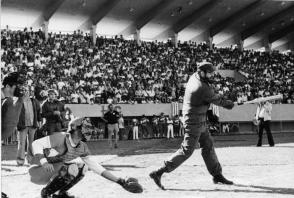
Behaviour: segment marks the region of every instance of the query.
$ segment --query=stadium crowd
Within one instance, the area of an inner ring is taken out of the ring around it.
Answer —
[[[140,46],[134,40],[124,40],[121,36],[110,39],[98,37],[93,47],[89,34],[85,34],[80,31],[76,31],[72,34],[50,33],[47,42],[42,31],[35,31],[27,28],[21,31],[14,31],[7,29],[1,30],[1,70],[2,74],[14,71],[19,71],[27,75],[27,83],[40,99],[40,90],[54,89],[58,91],[59,98],[67,103],[165,103],[173,101],[183,101],[184,87],[189,75],[195,71],[197,63],[207,60],[223,69],[232,69],[238,71],[247,77],[246,81],[238,82],[230,78],[223,78],[219,74],[216,78],[216,90],[234,101],[244,101],[253,99],[257,97],[271,95],[280,93],[284,95],[284,103],[294,103],[293,84],[293,73],[294,59],[293,54],[269,53],[250,51],[241,51],[230,48],[218,48],[214,47],[211,51],[206,44],[197,44],[193,42],[179,44],[176,49],[171,42],[142,42]]]

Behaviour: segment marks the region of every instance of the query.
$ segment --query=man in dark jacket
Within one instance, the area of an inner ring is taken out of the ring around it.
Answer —
[[[118,141],[118,131],[119,133],[118,120],[120,115],[119,114],[116,110],[114,110],[113,104],[109,104],[108,106],[108,110],[105,114],[101,119],[107,123],[108,135],[108,142],[111,148],[112,148],[113,143],[112,142],[112,137],[114,134],[115,138],[114,148],[118,147],[117,143]]]
[[[1,90],[1,136],[2,140],[4,140],[12,135],[16,128],[17,124],[19,120],[19,116],[21,112],[22,106],[22,93],[21,88],[24,83],[25,79],[25,77],[19,73],[17,72],[11,72],[13,73],[9,73],[3,77],[2,85]],[[7,197],[7,195],[3,192],[1,193],[2,197]]]
[[[207,130],[206,117],[206,113],[210,103],[229,109],[233,109],[234,103],[229,100],[225,100],[223,96],[216,94],[210,86],[215,68],[211,63],[203,62],[198,67],[197,72],[190,77],[186,87],[183,106],[184,126],[185,133],[183,142],[180,149],[175,153],[166,161],[165,161],[163,166],[157,170],[150,173],[150,176],[160,188],[164,189],[161,183],[161,177],[164,173],[168,173],[174,170],[178,167],[191,156],[198,142],[199,142],[202,150],[202,156],[209,172],[213,177],[214,183],[233,184],[233,183],[222,176],[222,168],[217,158],[214,148],[212,138]]]
[[[18,130],[18,139],[17,160],[17,164],[21,166],[22,165],[24,164],[26,139],[27,141],[28,139],[27,146],[27,152],[30,152],[32,148],[32,142],[34,141],[34,137],[36,130],[40,125],[40,123],[42,120],[41,115],[41,111],[39,102],[34,98],[29,96],[31,96],[31,94],[29,88],[30,87],[25,87],[25,91],[24,93],[22,109],[20,114],[19,121],[17,126]],[[29,158],[28,161],[30,160]]]
[[[56,94],[55,90],[51,89],[48,92],[48,98],[44,103],[42,107],[42,118],[43,116],[46,120],[46,127],[49,134],[47,135],[51,135],[56,132],[61,132],[62,130],[63,119],[62,119],[65,112],[64,104],[63,106],[57,99],[56,101]]]
[[[17,72],[13,72],[4,76],[2,83],[1,96],[1,134],[2,140],[4,140],[12,135],[13,132],[15,132],[16,127],[19,120],[19,116],[22,108],[22,91],[21,86],[23,85],[24,81],[24,77],[20,74]]]

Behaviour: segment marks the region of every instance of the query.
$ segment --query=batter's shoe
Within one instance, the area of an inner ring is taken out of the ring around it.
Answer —
[[[223,184],[229,185],[233,185],[233,182],[229,180],[228,180],[221,174],[217,175],[213,177],[213,182],[216,184],[220,183]]]
[[[8,196],[4,193],[2,191],[1,196],[1,198],[8,198]]]
[[[162,174],[161,174],[156,171],[154,171],[149,174],[150,178],[152,178],[157,186],[163,190],[165,190],[163,185],[161,183],[161,178]]]
[[[60,193],[57,195],[54,194],[52,197],[53,198],[74,198],[74,196],[70,196],[67,192],[64,192]]]

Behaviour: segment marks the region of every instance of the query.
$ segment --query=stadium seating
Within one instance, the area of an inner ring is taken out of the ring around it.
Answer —
[[[97,37],[96,46],[92,46],[90,36],[79,31],[69,34],[61,34],[49,33],[49,38],[46,42],[42,31],[34,31],[27,29],[20,31],[5,30],[1,30],[2,37],[1,42],[2,49],[1,70],[2,74],[13,71],[19,71],[27,75],[27,83],[36,91],[35,96],[39,97],[39,91],[52,88],[58,90],[60,98],[64,98],[66,103],[97,104],[113,102],[118,103],[169,103],[175,101],[182,102],[185,83],[190,75],[196,70],[196,64],[206,59],[222,69],[236,70],[247,77],[246,81],[237,83],[234,79],[217,76],[215,86],[216,91],[225,95],[235,101],[244,101],[253,99],[257,97],[282,93],[284,97],[283,103],[294,103],[293,84],[293,73],[294,59],[293,55],[274,52],[270,54],[262,52],[248,51],[240,51],[230,48],[215,48],[211,49],[205,44],[197,44],[193,42],[179,44],[178,48],[174,47],[171,42],[142,42],[139,47],[134,40],[124,40],[121,36],[110,39]]]

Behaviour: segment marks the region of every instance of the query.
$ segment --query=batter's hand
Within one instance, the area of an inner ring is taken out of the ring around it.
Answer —
[[[48,172],[54,172],[54,166],[50,163],[47,162],[43,164],[42,167]]]

